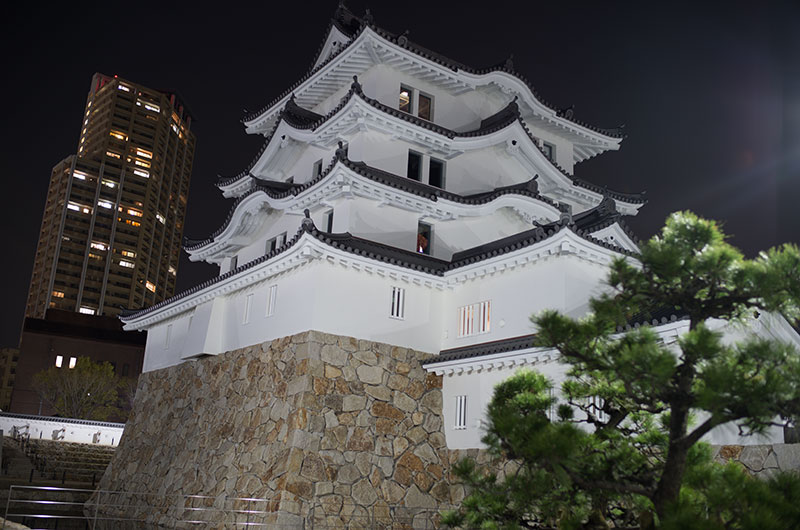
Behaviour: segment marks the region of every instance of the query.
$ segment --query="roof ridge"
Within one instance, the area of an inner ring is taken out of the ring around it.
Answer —
[[[622,127],[609,129],[595,126],[561,112],[552,104],[543,98],[526,77],[514,69],[513,62],[508,59],[501,63],[485,68],[475,68],[447,57],[408,40],[406,32],[399,36],[375,25],[370,14],[368,21],[355,16],[346,7],[342,6],[352,16],[361,22],[359,29],[351,35],[350,41],[333,53],[316,67],[312,68],[286,90],[258,111],[247,114],[241,121],[242,123],[254,120],[262,115],[287,95],[352,45],[365,28],[370,28],[381,37],[424,58],[451,69],[456,72],[461,70],[478,76],[498,72],[506,73],[518,79],[529,89],[535,100],[566,121],[612,138],[624,138],[625,136],[621,131]],[[321,46],[315,57],[315,62],[321,50]],[[327,39],[327,32],[324,38]]]

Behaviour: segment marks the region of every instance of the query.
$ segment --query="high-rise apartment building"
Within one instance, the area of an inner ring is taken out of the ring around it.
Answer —
[[[48,307],[90,314],[115,315],[123,307],[149,306],[174,294],[196,136],[190,131],[191,115],[175,93],[150,89],[128,81],[98,73],[94,75],[85,108],[77,153],[58,163],[52,172],[28,298],[25,316],[43,318]]]

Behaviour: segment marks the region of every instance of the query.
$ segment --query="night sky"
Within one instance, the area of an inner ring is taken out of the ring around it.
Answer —
[[[653,235],[670,212],[685,208],[722,222],[733,243],[750,256],[777,243],[800,240],[800,19],[800,3],[719,2],[521,2],[503,1],[367,2],[352,0],[345,3],[358,15],[370,6],[376,24],[398,34],[409,28],[412,41],[476,68],[500,63],[513,53],[514,68],[526,76],[546,101],[558,108],[575,105],[575,117],[602,128],[625,124],[626,137],[619,152],[610,152],[577,165],[575,175],[620,191],[646,191],[649,202],[629,224],[642,239]],[[51,167],[76,151],[85,99],[93,72],[115,75],[149,87],[178,90],[194,114],[197,143],[185,235],[203,239],[222,224],[230,205],[213,185],[218,175],[231,176],[246,168],[263,140],[246,134],[240,121],[246,110],[258,110],[308,71],[337,4],[335,0],[245,3],[227,2],[172,4],[62,2],[46,8],[35,2],[13,2],[5,7],[2,31],[2,175],[5,200],[0,216],[4,239],[6,288],[1,313],[0,346],[17,345]],[[213,275],[214,268],[189,262],[183,255],[177,283],[181,291]]]

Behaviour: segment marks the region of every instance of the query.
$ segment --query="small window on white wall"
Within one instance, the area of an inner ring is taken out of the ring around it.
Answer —
[[[273,285],[269,287],[267,303],[266,314],[267,317],[274,315],[276,303],[277,289],[277,285]]]
[[[390,315],[393,318],[400,319],[404,319],[405,288],[396,287],[392,287],[392,295]]]
[[[458,311],[458,337],[463,337],[490,332],[490,300],[477,303],[460,307]]]
[[[253,298],[253,293],[246,295],[243,318],[243,324],[249,323],[252,304]]]
[[[456,402],[455,405],[455,417],[454,428],[459,430],[466,429],[466,415],[467,395],[460,395],[455,397]]]
[[[172,324],[168,324],[165,335],[164,345],[164,349],[168,349],[169,348],[170,340],[171,336]]]

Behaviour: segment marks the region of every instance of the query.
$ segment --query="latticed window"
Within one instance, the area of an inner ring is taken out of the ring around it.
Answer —
[[[398,287],[392,287],[392,294],[390,316],[394,318],[400,319],[404,319],[405,290],[404,288]]]
[[[484,301],[469,305],[460,307],[458,311],[458,337],[463,337],[490,332],[490,301]]]

